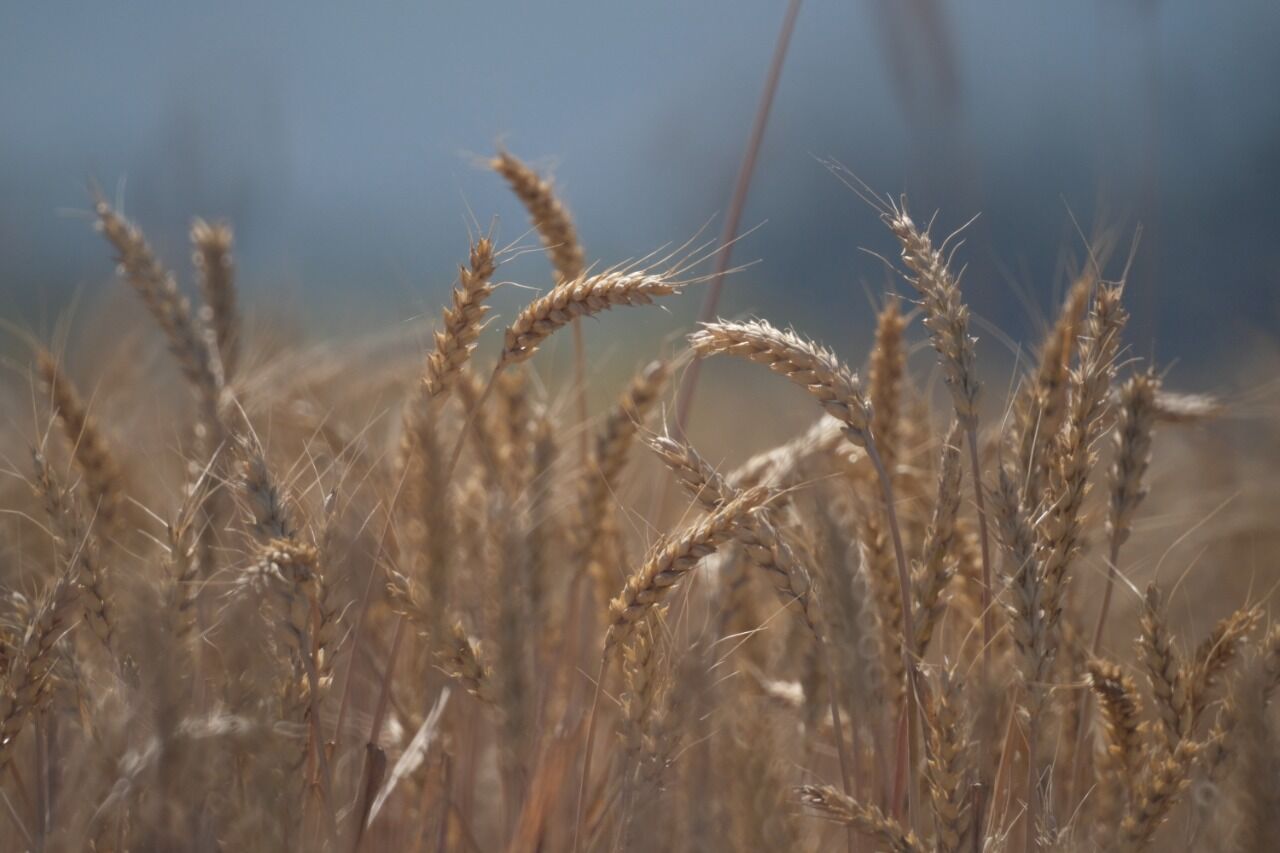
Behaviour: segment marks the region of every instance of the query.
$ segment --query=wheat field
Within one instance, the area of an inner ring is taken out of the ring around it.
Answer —
[[[490,299],[515,248],[478,234],[463,255],[450,305],[413,325],[409,342],[296,340],[240,315],[230,226],[198,221],[191,227],[193,299],[131,221],[100,197],[92,219],[138,309],[123,331],[95,327],[86,311],[49,340],[30,334],[4,391],[10,414],[0,491],[0,836],[3,850],[185,851],[1270,850],[1279,837],[1277,724],[1270,701],[1280,681],[1280,633],[1267,614],[1278,546],[1266,418],[1244,424],[1232,400],[1184,392],[1126,341],[1125,281],[1087,257],[1040,340],[1026,341],[1014,377],[1002,376],[963,299],[961,242],[916,222],[905,201],[858,190],[887,226],[863,241],[891,259],[899,286],[879,297],[874,345],[858,364],[762,317],[670,326],[623,383],[593,372],[584,321],[609,313],[611,323],[679,300],[708,282],[703,253],[689,247],[609,268],[589,256],[551,183],[505,152],[490,164],[525,205],[552,272],[516,315],[493,322]],[[745,448],[729,433],[693,443],[674,399],[702,360],[702,402],[715,424],[799,411],[813,425],[774,447]],[[573,372],[542,371],[538,353],[558,339],[573,340]],[[717,373],[726,361],[752,362],[749,385],[727,386]]]

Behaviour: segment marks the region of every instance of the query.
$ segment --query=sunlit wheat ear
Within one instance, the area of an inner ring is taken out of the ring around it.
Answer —
[[[661,603],[668,593],[705,558],[734,536],[749,514],[758,509],[774,497],[774,492],[766,487],[756,487],[746,491],[712,515],[705,517],[684,532],[655,545],[609,606],[610,621],[605,641],[605,652],[628,640],[635,625],[654,606]]]
[[[238,309],[233,254],[233,232],[229,225],[222,223],[210,223],[198,218],[192,225],[190,236],[193,247],[193,264],[197,272],[204,303],[199,312],[200,320],[212,334],[226,378],[232,377],[238,367],[241,344],[241,322]]]
[[[974,757],[970,726],[961,703],[961,680],[953,670],[943,669],[936,682],[936,688],[923,704],[926,733],[926,776],[934,818],[936,847],[942,853],[959,853],[968,841],[973,819],[973,812],[970,794],[974,776]]]
[[[945,607],[942,594],[956,571],[955,554],[959,544],[956,522],[960,506],[962,473],[961,454],[962,431],[958,422],[954,422],[943,441],[937,495],[933,514],[921,548],[921,556],[912,581],[917,593],[914,646],[916,654],[923,658],[934,629]]]
[[[763,321],[735,322],[706,323],[689,337],[693,349],[700,355],[731,354],[766,366],[804,388],[820,403],[827,412],[845,425],[851,440],[860,445],[865,443],[870,423],[871,412],[857,377],[830,351],[789,331],[783,331]]]
[[[871,351],[867,373],[867,398],[872,410],[871,426],[886,464],[890,471],[894,470],[899,453],[899,423],[906,371],[907,348],[904,335],[908,319],[902,315],[899,298],[890,296],[877,316],[875,343]]]
[[[532,357],[548,338],[576,318],[593,315],[616,307],[652,304],[654,299],[678,293],[684,283],[659,274],[612,271],[567,282],[534,301],[523,310],[505,332],[500,366],[518,363]]]
[[[504,178],[525,207],[555,269],[558,286],[580,277],[585,269],[584,254],[572,217],[563,203],[558,199],[550,182],[509,152],[501,151],[490,162],[490,167]]]
[[[84,492],[87,505],[94,514],[94,525],[109,538],[117,532],[125,499],[121,469],[105,436],[71,381],[50,352],[41,348],[36,351],[36,368],[46,397],[70,447],[77,466],[84,478]]]
[[[428,357],[423,379],[424,390],[429,398],[436,398],[448,392],[456,381],[459,373],[470,358],[483,326],[484,318],[489,310],[486,302],[494,289],[492,278],[496,269],[493,243],[487,236],[472,243],[468,267],[459,267],[459,284],[452,292],[452,305],[444,310],[442,327],[434,334],[434,350]]]
[[[927,849],[915,833],[896,820],[888,816],[875,805],[858,801],[829,786],[823,785],[806,785],[795,788],[795,801],[816,816],[842,825],[851,826],[861,833],[874,839],[892,853],[923,853]]]
[[[969,309],[961,299],[958,277],[950,268],[946,244],[936,248],[927,229],[921,229],[908,215],[905,198],[884,212],[883,219],[900,244],[903,262],[911,273],[907,280],[920,296],[925,315],[924,321],[939,357],[958,417],[966,430],[971,429],[977,421],[980,384],[977,377],[974,340],[969,333]]]

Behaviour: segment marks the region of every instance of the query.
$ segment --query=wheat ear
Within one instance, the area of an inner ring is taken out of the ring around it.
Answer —
[[[766,366],[804,388],[828,413],[843,423],[846,438],[853,444],[864,449],[876,472],[895,550],[904,627],[901,649],[903,664],[911,683],[907,691],[907,717],[913,727],[918,724],[914,685],[916,669],[911,656],[910,642],[915,636],[910,577],[896,511],[892,482],[878,451],[870,428],[871,412],[856,375],[829,350],[788,331],[783,331],[761,321],[743,323],[709,322],[690,336],[691,345],[700,356],[721,353],[735,355]],[[915,763],[911,744],[915,738],[907,737],[906,747],[899,756],[897,778],[905,784]],[[914,816],[913,785],[907,785],[908,812]]]
[[[238,368],[241,345],[241,322],[238,310],[233,254],[233,233],[229,225],[195,219],[190,232],[190,239],[193,245],[193,264],[197,272],[203,300],[199,315],[201,321],[212,333],[214,342],[220,357],[224,376],[230,378]]]
[[[524,205],[550,259],[555,273],[556,286],[561,287],[582,277],[585,271],[585,254],[569,211],[557,196],[551,183],[509,152],[501,151],[490,162],[491,168],[505,179],[512,190]],[[588,416],[586,385],[586,346],[580,319],[575,317],[572,322],[573,330],[575,398],[580,425],[585,426]],[[586,462],[589,449],[584,433],[580,448],[582,462]]]
[[[222,365],[216,349],[198,317],[193,316],[188,299],[181,293],[173,276],[156,257],[139,229],[120,215],[100,198],[95,205],[96,227],[116,250],[121,273],[135,290],[168,338],[170,348],[203,407],[202,417],[207,423],[216,424],[219,419],[219,404],[224,379]]]
[[[73,457],[84,478],[85,496],[95,515],[95,524],[109,536],[117,531],[125,499],[121,470],[105,436],[70,380],[64,373],[51,353],[41,347],[36,353],[37,370],[56,417],[71,448]]]
[[[935,247],[928,229],[918,227],[909,215],[905,197],[896,205],[890,202],[881,216],[900,244],[902,261],[910,272],[907,280],[920,296],[925,315],[924,322],[938,356],[959,422],[967,434],[982,557],[983,587],[983,678],[989,677],[990,653],[994,631],[994,614],[991,606],[992,576],[987,513],[982,486],[981,463],[978,445],[978,406],[980,387],[976,372],[975,339],[969,333],[969,310],[960,297],[959,276],[952,271],[946,241]]]
[[[461,371],[471,357],[489,309],[486,303],[494,289],[492,278],[496,270],[493,242],[487,237],[476,240],[471,247],[468,267],[459,267],[459,283],[452,293],[452,305],[444,310],[442,326],[434,334],[434,350],[428,357],[422,382],[427,399],[435,399],[448,392],[456,382]]]

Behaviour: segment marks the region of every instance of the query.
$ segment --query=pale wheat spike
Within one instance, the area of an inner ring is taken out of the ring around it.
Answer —
[[[485,704],[498,711],[498,691],[492,669],[479,642],[468,633],[459,619],[450,616],[442,625],[436,606],[419,583],[404,575],[393,571],[389,573],[387,589],[393,611],[409,619],[427,639],[432,658],[441,671],[458,682],[465,690]]]
[[[1200,645],[1186,666],[1184,676],[1187,688],[1189,710],[1188,735],[1193,734],[1200,718],[1208,704],[1211,693],[1224,673],[1238,657],[1248,635],[1261,620],[1263,611],[1256,607],[1243,607],[1218,622],[1210,633]]]
[[[919,294],[925,311],[925,323],[936,351],[959,419],[966,430],[973,429],[977,424],[980,386],[976,373],[974,345],[975,339],[969,335],[969,308],[961,301],[958,278],[950,271],[947,259],[939,248],[934,247],[930,234],[916,225],[907,213],[905,198],[883,215],[883,219],[900,243],[903,262],[913,274],[906,279]]]
[[[902,314],[899,298],[890,296],[877,316],[874,346],[871,351],[867,372],[867,398],[872,410],[871,427],[889,471],[894,471],[900,451],[899,420],[906,367],[907,350],[904,338],[907,321]]]
[[[810,573],[765,513],[756,513],[744,518],[734,535],[751,563],[768,573],[783,604],[798,600],[807,626],[819,642],[825,639],[823,623]],[[685,490],[706,512],[715,513],[741,497],[743,493],[732,486],[690,445],[667,436],[647,435],[646,442],[678,479]]]
[[[1081,325],[1095,281],[1093,275],[1081,275],[1073,284],[1055,321],[1042,346],[1035,375],[1022,385],[1014,404],[1015,425],[1013,446],[1017,449],[1018,474],[1024,483],[1024,501],[1040,494],[1044,476],[1043,460],[1046,448],[1050,446],[1058,434],[1066,412],[1071,359],[1075,351]]]
[[[1147,493],[1143,478],[1150,462],[1152,430],[1156,417],[1155,399],[1160,387],[1159,376],[1151,369],[1131,377],[1121,386],[1117,403],[1118,418],[1115,430],[1116,454],[1111,473],[1111,495],[1107,522],[1113,553],[1130,537],[1133,515]]]
[[[960,444],[962,437],[961,425],[956,420],[946,435],[942,445],[937,494],[933,515],[926,531],[913,583],[917,592],[914,649],[917,656],[923,658],[943,608],[942,594],[955,572],[958,537],[956,522],[960,505],[962,472]]]
[[[610,622],[605,641],[606,654],[616,644],[626,642],[636,623],[654,606],[660,603],[669,591],[704,558],[735,536],[748,515],[761,507],[775,496],[767,487],[756,487],[744,492],[715,513],[704,518],[676,537],[658,542],[650,551],[644,561],[609,605]]]
[[[827,785],[803,785],[794,790],[799,804],[811,810],[819,817],[848,826],[886,846],[893,853],[924,853],[926,848],[913,832],[898,821],[888,816],[875,805],[862,803]]]
[[[793,332],[780,330],[763,321],[736,323],[722,321],[705,324],[688,338],[699,355],[723,353],[738,356],[766,366],[807,390],[827,412],[845,425],[848,437],[856,444],[865,445],[870,425],[871,412],[856,375],[829,350],[803,338]]]
[[[216,422],[224,377],[221,362],[198,318],[193,316],[188,299],[180,292],[173,276],[157,259],[141,232],[101,199],[96,202],[97,227],[116,250],[121,274],[127,279],[158,323],[168,339],[170,348],[184,374],[195,390],[205,409],[202,415],[208,422]]]
[[[494,290],[492,278],[496,270],[493,242],[485,236],[472,243],[468,267],[459,267],[459,283],[452,293],[452,305],[444,310],[442,327],[434,333],[435,348],[428,357],[423,378],[423,387],[428,398],[436,398],[448,392],[456,382],[459,373],[470,358],[484,324],[484,318],[490,309],[485,303]]]
[[[621,306],[650,304],[656,298],[673,294],[680,290],[681,284],[663,276],[638,272],[613,271],[578,279],[567,282],[529,304],[506,331],[503,351],[499,364],[499,368],[529,359],[549,336],[575,319]]]
[[[556,195],[550,182],[542,178],[530,167],[508,152],[502,150],[490,163],[490,167],[504,178],[525,207],[541,239],[556,272],[558,286],[579,278],[585,269],[584,253],[579,241],[576,228],[567,209]]]
[[[963,716],[959,701],[960,681],[954,670],[944,669],[939,674],[936,691],[922,703],[926,730],[926,775],[934,818],[936,850],[940,853],[958,853],[968,841],[972,819],[973,749],[968,722]]]
[[[36,364],[45,392],[53,407],[54,413],[72,450],[73,457],[84,478],[85,496],[94,516],[94,524],[109,537],[116,533],[124,502],[123,481],[120,468],[105,436],[71,381],[62,370],[52,354],[40,347],[36,352]]]
[[[241,346],[241,323],[238,311],[233,254],[233,232],[229,225],[222,223],[209,223],[201,219],[195,219],[189,235],[194,248],[193,263],[197,272],[204,303],[199,312],[200,320],[211,333],[221,360],[224,376],[229,378],[234,375],[238,366]]]
[[[1094,444],[1103,427],[1121,334],[1128,317],[1120,301],[1124,286],[1103,284],[1098,288],[1081,345],[1079,367],[1072,372],[1069,411],[1064,428],[1048,461],[1050,495],[1047,509],[1036,527],[1043,585],[1043,603],[1052,635],[1060,613],[1059,604],[1066,585],[1067,572],[1082,544],[1084,524],[1082,509],[1096,455]],[[1042,505],[1030,504],[1028,508],[1038,512]]]
[[[1175,647],[1166,620],[1159,588],[1152,582],[1147,588],[1142,615],[1140,620],[1141,630],[1138,646],[1151,686],[1155,707],[1161,726],[1161,735],[1165,751],[1171,754],[1181,740],[1190,734],[1191,716],[1182,660]]]
[[[1198,746],[1185,739],[1171,755],[1160,756],[1152,761],[1134,789],[1130,806],[1121,823],[1119,837],[1119,849],[1128,853],[1136,853],[1149,847],[1156,831],[1163,824],[1179,797],[1189,784],[1191,766],[1196,757]]]

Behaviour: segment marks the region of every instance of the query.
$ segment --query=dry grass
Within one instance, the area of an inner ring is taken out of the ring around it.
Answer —
[[[1209,397],[1179,394],[1124,344],[1124,285],[1080,276],[1006,407],[978,393],[1001,387],[976,338],[947,240],[937,246],[900,203],[878,200],[917,309],[885,301],[863,382],[833,350],[760,320],[704,323],[690,334],[691,351],[649,361],[596,418],[580,415],[580,378],[567,389],[538,372],[537,352],[579,318],[680,296],[686,269],[589,268],[572,221],[546,181],[505,153],[493,163],[525,203],[556,270],[554,283],[491,335],[485,325],[499,254],[488,237],[476,239],[425,355],[338,343],[306,348],[250,334],[241,320],[229,227],[196,222],[191,235],[201,303],[196,309],[132,223],[100,201],[96,221],[157,328],[138,333],[168,346],[172,365],[135,355],[123,373],[96,373],[72,331],[63,357],[37,346],[9,401],[35,400],[35,426],[6,438],[0,561],[0,847],[6,850],[796,850],[1263,850],[1274,837],[1280,742],[1270,702],[1280,684],[1280,630],[1264,628],[1276,546],[1266,470],[1246,465],[1252,447],[1222,441],[1224,406]],[[797,407],[817,418],[806,432],[733,465],[718,464],[743,450],[732,434],[701,447],[662,428],[674,383],[690,356],[735,355],[789,379],[730,395],[707,375],[722,418],[768,418],[771,404]],[[928,337],[949,396],[937,415],[912,344]],[[683,489],[674,522],[661,499],[672,481]],[[1237,493],[1225,513],[1205,502]]]

